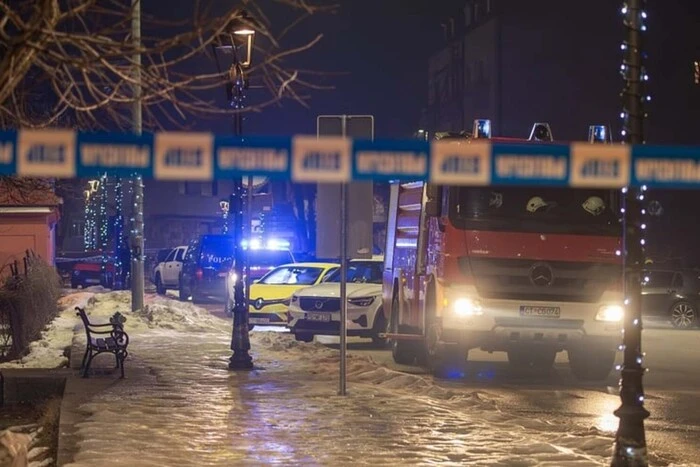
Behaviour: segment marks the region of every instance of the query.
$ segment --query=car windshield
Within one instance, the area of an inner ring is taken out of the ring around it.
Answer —
[[[312,267],[288,266],[290,267],[278,267],[264,276],[258,283],[272,285],[314,285],[323,271],[323,268]]]
[[[546,232],[621,234],[614,192],[610,190],[590,190],[563,188],[549,188],[536,186],[532,187],[453,188],[450,193],[450,218],[457,227],[469,229],[512,230]]]
[[[376,261],[353,261],[348,263],[346,280],[347,282],[362,283],[367,283],[382,284],[382,269],[383,263]],[[339,283],[341,278],[341,273],[340,269],[337,269],[329,276],[326,282],[334,282]]]

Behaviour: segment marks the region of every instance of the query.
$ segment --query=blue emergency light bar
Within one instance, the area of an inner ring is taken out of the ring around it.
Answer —
[[[278,239],[271,239],[264,243],[262,239],[254,238],[249,241],[247,240],[242,240],[241,245],[244,249],[248,249],[249,245],[251,250],[259,250],[263,249],[272,250],[285,250],[290,248],[290,242],[286,240]]]
[[[474,119],[472,138],[477,139],[490,139],[492,134],[491,131],[491,121],[487,119],[479,119],[475,120]]]

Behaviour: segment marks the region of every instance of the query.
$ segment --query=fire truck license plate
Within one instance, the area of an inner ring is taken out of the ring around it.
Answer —
[[[531,306],[520,306],[520,316],[550,318],[560,318],[560,307],[553,307]]]
[[[330,322],[331,320],[331,315],[327,313],[309,313],[306,315],[306,319],[310,321]]]

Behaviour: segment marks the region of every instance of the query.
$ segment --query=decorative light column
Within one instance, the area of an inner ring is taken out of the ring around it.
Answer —
[[[649,413],[644,407],[643,375],[645,371],[641,346],[642,335],[641,290],[645,240],[642,234],[646,226],[642,217],[647,213],[643,207],[646,187],[639,189],[623,188],[624,238],[623,242],[625,282],[625,312],[622,350],[624,354],[620,384],[621,405],[614,413],[620,419],[615,441],[612,466],[648,466],[648,459],[644,423]],[[646,31],[645,21],[647,14],[644,8],[646,0],[628,0],[621,9],[627,34],[621,47],[624,57],[620,70],[625,82],[622,94],[624,107],[621,116],[623,122],[622,137],[627,144],[644,144],[644,103],[651,99],[643,91],[648,76],[643,66],[642,33]]]

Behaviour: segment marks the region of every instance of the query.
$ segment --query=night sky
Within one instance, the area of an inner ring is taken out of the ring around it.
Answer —
[[[314,92],[310,110],[291,101],[247,117],[244,128],[245,134],[266,135],[288,135],[298,133],[316,133],[316,116],[322,114],[370,114],[375,116],[375,133],[378,138],[409,138],[418,127],[421,111],[427,101],[427,72],[429,57],[443,46],[441,23],[451,15],[457,14],[464,2],[460,0],[338,0],[340,8],[337,14],[318,16],[305,23],[282,46],[293,47],[321,32],[325,36],[322,42],[293,61],[294,66],[344,74],[327,76],[319,82],[335,86],[335,90]],[[649,143],[700,144],[700,87],[693,84],[692,61],[700,59],[700,35],[696,32],[700,19],[700,0],[658,0],[649,2],[649,28],[646,46],[649,56],[647,63],[652,97],[647,125]],[[651,222],[652,249],[662,251],[664,256],[685,256],[694,265],[700,265],[700,249],[697,245],[700,222],[696,207],[700,204],[700,192],[668,192],[650,193],[651,198],[660,198],[666,207],[664,217]],[[610,47],[619,51],[624,32],[619,12],[622,2],[611,1],[608,9],[599,12],[607,18],[600,24],[610,24],[611,15],[619,19],[619,28],[612,31],[591,29],[580,34],[599,33],[610,37]],[[229,132],[231,123],[220,119],[206,127],[218,132]],[[273,26],[283,26],[287,18],[272,9],[270,15]],[[618,76],[618,70],[592,65],[590,74],[609,73]],[[172,1],[150,0],[144,3],[144,8],[161,3],[174,13]],[[261,90],[250,89],[248,94],[249,102],[254,104]],[[586,2],[571,2],[573,15],[576,8],[586,8]],[[184,10],[192,6],[178,4],[177,9]],[[532,1],[533,8],[537,8],[538,1]],[[585,94],[573,98],[586,99]],[[610,115],[612,122],[618,115]]]

